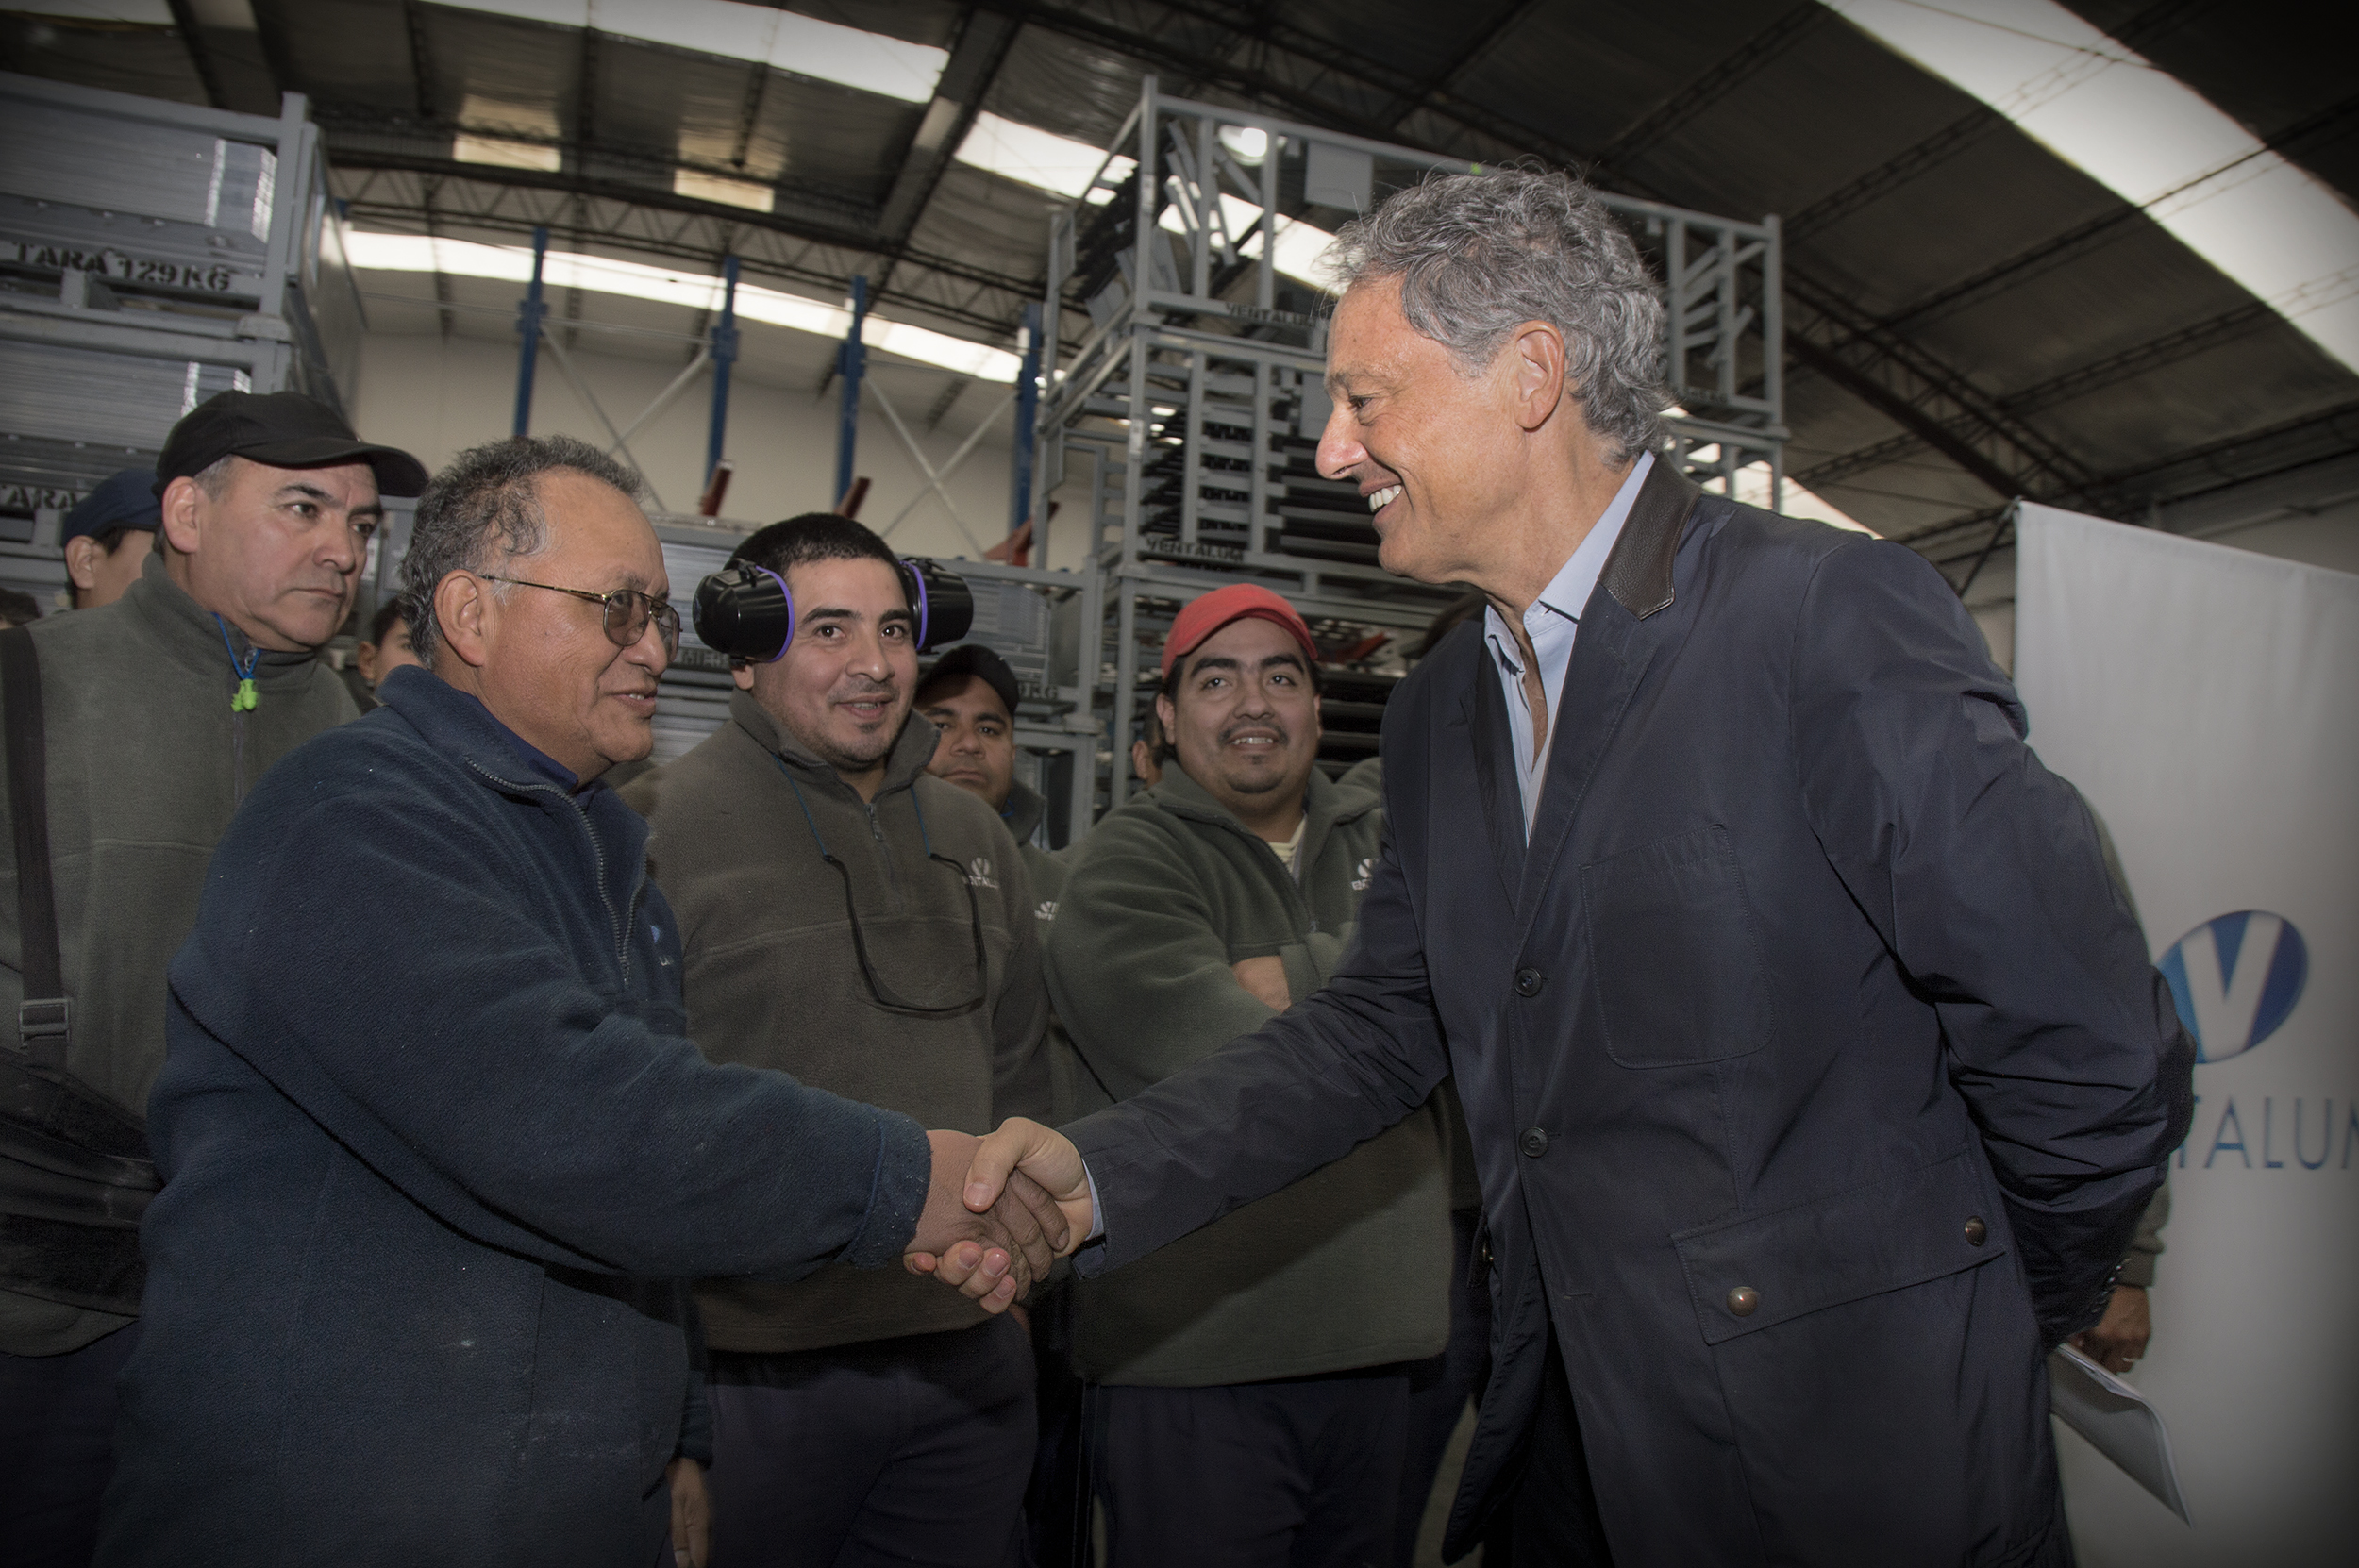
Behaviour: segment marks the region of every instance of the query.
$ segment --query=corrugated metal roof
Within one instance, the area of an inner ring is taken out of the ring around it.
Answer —
[[[625,32],[553,23],[403,0],[256,0],[253,36],[0,15],[7,69],[264,112],[275,88],[308,92],[361,225],[512,243],[544,222],[564,248],[714,269],[727,249],[767,284],[821,296],[865,272],[892,317],[1011,348],[1025,299],[1038,291],[1050,194],[952,157],[979,110],[1092,144],[1113,135],[1151,71],[1169,91],[1490,162],[1523,156],[1579,167],[1612,188],[1732,216],[1782,215],[1790,285],[1789,470],[1862,520],[1946,558],[1975,550],[2011,491],[2127,516],[2155,500],[2359,448],[2359,378],[2137,209],[2002,118],[1821,6],[1697,0],[1642,8],[1513,0],[1445,8],[1401,0],[837,0],[781,8],[947,51],[935,103],[921,104]],[[2083,0],[2073,8],[2350,198],[2359,181],[2359,115],[2335,50],[2285,48],[2293,8],[2209,0]],[[432,315],[448,330],[503,336],[510,284],[410,279],[378,325]],[[686,309],[595,296],[568,309],[690,335],[703,325]],[[517,142],[553,168],[503,168],[453,158],[460,132]],[[825,356],[778,349],[767,374],[804,375]],[[749,342],[747,374],[766,374],[761,345]]]

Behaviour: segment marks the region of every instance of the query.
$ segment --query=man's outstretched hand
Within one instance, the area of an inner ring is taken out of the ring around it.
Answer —
[[[954,1276],[944,1276],[994,1313],[1000,1312],[1046,1276],[1055,1258],[1072,1248],[1068,1224],[1059,1205],[1034,1182],[1024,1177],[993,1186],[993,1199],[974,1203],[973,1168],[986,1140],[960,1132],[929,1131],[931,1169],[927,1203],[905,1254],[905,1265],[917,1273],[934,1272],[937,1258],[951,1253],[962,1260]]]
[[[983,1139],[965,1139],[973,1146],[966,1165],[962,1207],[973,1215],[988,1218],[1012,1209],[1031,1216],[1055,1257],[1070,1254],[1088,1237],[1094,1223],[1088,1177],[1077,1147],[1055,1129],[1020,1118],[1012,1118]],[[1018,1298],[1025,1285],[1012,1284],[1014,1259],[985,1238],[962,1234],[946,1245],[928,1246],[929,1226],[922,1223],[903,1261],[914,1273],[932,1273],[995,1314]],[[945,1177],[944,1139],[959,1139],[964,1135],[936,1133],[934,1187],[938,1193]],[[929,1193],[928,1217],[934,1213],[934,1196]],[[1046,1273],[1046,1259],[1030,1277]]]

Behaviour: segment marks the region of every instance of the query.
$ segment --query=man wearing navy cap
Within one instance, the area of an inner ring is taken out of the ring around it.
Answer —
[[[356,710],[321,652],[349,612],[382,493],[418,494],[427,474],[409,454],[360,441],[336,413],[300,394],[226,392],[198,407],[171,429],[154,475],[118,475],[85,502],[93,526],[73,542],[108,562],[129,555],[140,570],[112,604],[4,633],[16,676],[5,709],[9,751],[42,757],[54,937],[22,917],[17,896],[0,897],[0,1532],[24,1561],[87,1561],[111,1460],[115,1375],[133,1349],[142,1276],[135,1229],[64,1218],[82,1209],[137,1213],[138,1189],[69,1188],[36,1197],[21,1155],[47,1136],[143,1156],[147,1092],[163,1060],[167,963],[192,928],[209,861],[239,802],[276,759]],[[29,1126],[9,1115],[25,1102],[20,1090],[71,1101],[86,1111],[78,1127]],[[161,530],[162,551],[87,546],[118,525]],[[0,793],[0,846],[14,842],[14,805]]]
[[[161,524],[156,473],[146,468],[130,468],[116,473],[97,486],[66,515],[62,542],[74,609],[92,609],[116,602],[138,578]]]

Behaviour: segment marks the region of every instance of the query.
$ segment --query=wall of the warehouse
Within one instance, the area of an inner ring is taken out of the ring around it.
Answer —
[[[947,462],[981,416],[991,413],[990,427],[945,483],[972,539],[960,529],[873,400],[862,409],[856,471],[874,481],[860,517],[910,554],[976,557],[1006,534],[1012,413],[1000,408],[1009,389],[986,382],[970,385],[935,432],[916,428],[942,380],[939,373],[907,372],[889,395],[936,469]],[[493,342],[412,334],[372,334],[364,341],[356,424],[366,438],[402,446],[436,469],[471,444],[506,436],[511,427],[517,368],[515,349]],[[733,381],[726,452],[736,467],[723,509],[728,518],[763,522],[832,505],[839,403],[837,392],[761,384],[741,376]],[[693,512],[701,491],[709,425],[710,380],[702,377],[629,442],[667,510]],[[678,364],[604,356],[577,347],[572,361],[610,418],[625,428],[678,372]],[[575,435],[604,448],[611,438],[545,352],[537,368],[532,432]]]

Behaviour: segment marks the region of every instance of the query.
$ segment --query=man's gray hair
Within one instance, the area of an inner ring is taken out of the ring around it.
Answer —
[[[539,438],[516,437],[465,450],[437,475],[420,498],[411,538],[400,573],[402,613],[417,656],[431,669],[443,639],[432,603],[437,586],[453,571],[486,574],[503,570],[506,563],[540,554],[549,543],[548,523],[538,495],[539,479],[554,472],[572,472],[608,485],[636,502],[644,487],[637,473],[582,441],[560,435]],[[493,590],[504,597],[505,585]]]
[[[1341,228],[1330,259],[1345,288],[1381,278],[1399,278],[1403,316],[1414,330],[1446,346],[1465,375],[1474,375],[1492,362],[1517,325],[1536,320],[1553,325],[1565,339],[1568,372],[1589,428],[1611,445],[1617,465],[1662,445],[1660,416],[1666,404],[1662,367],[1664,315],[1659,291],[1631,238],[1590,189],[1563,173],[1505,170],[1434,176],[1393,195],[1374,212]]]

